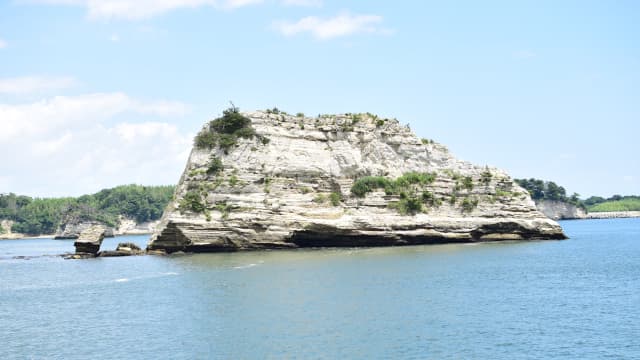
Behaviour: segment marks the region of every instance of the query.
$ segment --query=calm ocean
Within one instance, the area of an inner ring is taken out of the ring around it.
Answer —
[[[53,255],[73,251],[73,241],[48,239],[0,241],[0,359],[396,359],[640,359],[640,219],[565,221],[562,224],[571,240],[383,248],[276,251],[160,257],[150,256],[66,261]],[[107,239],[102,248],[114,249],[117,242],[130,241],[145,245],[147,236]],[[34,256],[27,259],[14,259],[18,256]]]

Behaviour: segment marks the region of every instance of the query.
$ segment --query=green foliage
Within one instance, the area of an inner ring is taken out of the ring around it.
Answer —
[[[434,141],[430,139],[422,138],[421,141],[423,145],[428,145],[434,143]]]
[[[563,201],[567,200],[566,191],[562,186],[559,186],[555,183],[551,181],[547,182],[541,180],[530,178],[532,179],[515,179],[514,181],[529,192],[533,200],[546,200]]]
[[[324,194],[318,194],[313,200],[315,203],[322,204],[326,202],[327,200],[327,196]]]
[[[304,118],[305,116],[305,114],[301,112],[298,112],[296,115],[296,117],[299,117]]]
[[[231,187],[234,187],[238,185],[239,181],[238,177],[235,175],[233,175],[229,177],[228,182]]]
[[[473,179],[469,176],[467,176],[463,178],[462,183],[463,188],[469,191],[473,190],[474,186]]]
[[[208,127],[199,133],[196,137],[195,142],[195,146],[200,149],[212,149],[217,146],[226,153],[233,147],[237,145],[238,139],[242,138],[251,139],[258,136],[265,145],[265,138],[257,135],[251,124],[251,120],[240,113],[237,107],[233,106],[223,111],[223,116],[209,122]]]
[[[440,206],[442,202],[440,199],[436,198],[436,197],[433,192],[428,191],[424,191],[421,196],[423,203],[429,206]]]
[[[472,199],[468,197],[467,197],[465,198],[464,198],[461,204],[462,210],[464,212],[471,212],[477,207],[479,202],[477,198]]]
[[[490,184],[492,180],[493,176],[492,172],[490,171],[488,167],[481,173],[481,175],[480,182],[486,186]]]
[[[312,201],[318,204],[324,204],[328,202],[333,206],[335,207],[340,206],[342,200],[342,196],[341,194],[336,192],[333,192],[328,195],[324,194],[318,194]]]
[[[342,198],[341,194],[334,192],[332,192],[329,197],[330,202],[334,207],[339,206],[342,200]]]
[[[111,226],[117,225],[119,215],[123,215],[139,222],[153,221],[159,219],[164,209],[171,199],[174,191],[174,186],[154,186],[126,185],[110,189],[106,189],[92,195],[86,195],[76,198],[34,198],[12,194],[0,194],[0,218],[14,220],[13,231],[31,235],[52,234],[64,219],[75,219],[91,221],[100,221]]]
[[[355,130],[354,126],[351,124],[343,124],[340,129],[341,129],[341,132],[351,132]]]
[[[423,205],[422,200],[415,196],[409,196],[403,193],[404,195],[399,202],[392,206],[402,215],[415,215],[415,214],[423,211]]]
[[[207,174],[213,175],[217,175],[221,172],[223,171],[224,167],[221,159],[214,155],[211,155],[208,165],[207,172]]]
[[[436,173],[429,173],[409,172],[394,180],[391,180],[385,177],[375,176],[369,176],[361,178],[354,182],[351,189],[352,194],[357,197],[365,197],[367,193],[372,192],[378,189],[384,189],[387,195],[397,195],[406,190],[413,185],[419,185],[424,186],[433,183],[436,178]]]
[[[514,193],[513,193],[509,191],[505,191],[497,188],[495,196],[500,197],[506,197],[510,198],[514,196]]]
[[[358,197],[365,197],[367,193],[374,191],[379,188],[386,188],[392,184],[390,180],[384,177],[376,176],[369,176],[358,179],[354,184],[351,189],[352,194]]]
[[[221,214],[222,219],[226,219],[230,216],[229,215],[233,209],[233,205],[227,204],[227,202],[221,202],[217,204],[216,203],[215,209],[219,211]]]
[[[381,127],[386,123],[386,119],[377,119],[375,123],[376,125],[376,127]]]
[[[598,204],[606,202],[608,200],[602,197],[598,196],[592,196],[585,200],[584,199],[584,203],[587,207],[591,207]]]
[[[608,200],[604,202],[594,205],[588,207],[589,212],[606,212],[629,211],[640,211],[640,197],[634,196],[630,196],[617,200]]]
[[[434,182],[436,178],[436,173],[426,173],[412,172],[408,172],[396,180],[397,183],[402,184],[406,183],[411,184],[416,184],[425,185],[430,184]]]
[[[211,149],[215,147],[217,143],[218,137],[217,135],[208,131],[203,131],[198,134],[195,139],[195,144],[196,148],[203,149]]]
[[[201,193],[198,191],[190,191],[185,194],[183,198],[179,204],[179,209],[181,212],[190,211],[196,213],[203,213],[206,209]]]

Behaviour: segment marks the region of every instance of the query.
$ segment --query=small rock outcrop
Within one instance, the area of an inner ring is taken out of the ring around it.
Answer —
[[[127,218],[122,215],[119,220],[119,224],[117,228],[114,233],[114,235],[134,235],[151,234],[157,226],[159,224],[159,220],[139,223],[135,221],[137,220]]]
[[[115,251],[103,251],[99,253],[99,257],[119,257],[123,256],[144,255],[145,251],[135,244],[130,242],[128,243],[119,243]]]
[[[410,129],[394,120],[382,119],[370,114],[327,115],[316,118],[289,115],[275,111],[243,113],[231,108],[220,118],[206,124],[198,135],[172,201],[164,212],[161,222],[148,244],[148,250],[183,251],[192,252],[311,247],[383,246],[461,242],[566,238],[560,226],[539,212],[526,191],[515,183],[504,171],[458,160],[442,145],[416,136]]]
[[[54,239],[78,239],[83,232],[87,230],[96,226],[102,226],[105,230],[105,237],[114,237],[114,229],[111,227],[109,227],[102,223],[97,221],[93,221],[74,219],[65,219],[58,227],[54,236]]]
[[[587,217],[587,211],[581,207],[568,203],[560,201],[545,200],[535,201],[538,210],[548,217],[554,220],[583,219]]]
[[[89,255],[96,256],[105,237],[105,227],[100,225],[95,225],[88,228],[81,233],[74,243],[76,251],[76,255]]]
[[[2,219],[0,219],[0,239],[19,239],[24,237],[24,234],[12,232],[12,228],[14,224],[14,221],[10,220]]]

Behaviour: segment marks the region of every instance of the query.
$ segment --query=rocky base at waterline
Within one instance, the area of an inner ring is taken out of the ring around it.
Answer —
[[[135,244],[133,243],[119,243],[115,250],[110,250],[98,251],[94,253],[84,252],[77,252],[74,254],[65,254],[60,255],[67,259],[83,259],[99,257],[112,257],[135,256],[144,255],[148,253]],[[158,255],[163,255],[166,253],[160,252],[153,252],[149,254]]]
[[[539,212],[526,191],[520,187],[503,171],[458,160],[443,145],[416,137],[407,126],[369,114],[350,114],[310,118],[271,112],[240,113],[229,109],[223,117],[206,124],[198,136],[175,194],[148,246],[149,250],[200,252],[311,247],[381,246],[507,240],[566,239],[560,226]]]

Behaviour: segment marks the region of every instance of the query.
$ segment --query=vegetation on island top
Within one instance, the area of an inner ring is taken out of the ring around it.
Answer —
[[[268,143],[269,139],[256,133],[255,129],[251,125],[251,120],[240,113],[239,108],[233,106],[223,111],[223,116],[210,121],[205,129],[198,133],[195,139],[195,147],[201,149],[213,149],[217,147],[222,149],[226,155],[231,148],[235,147],[241,138],[248,139],[258,138],[264,144]]]
[[[64,219],[72,217],[77,219],[89,221],[99,221],[111,226],[116,226],[120,215],[142,222],[158,220],[161,216],[164,209],[171,199],[174,191],[174,186],[153,186],[126,185],[108,189],[106,189],[94,194],[77,197],[55,198],[34,198],[13,194],[0,194],[0,219],[13,220],[12,232],[22,233],[32,235],[53,234]]]

